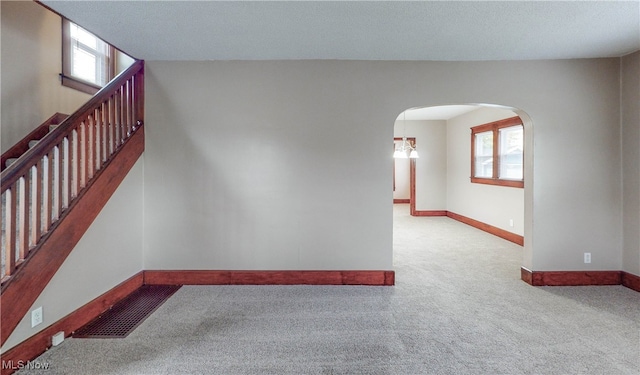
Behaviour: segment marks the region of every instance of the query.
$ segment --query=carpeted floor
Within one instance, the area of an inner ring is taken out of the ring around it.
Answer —
[[[126,339],[69,339],[35,360],[50,367],[45,371],[21,371],[22,374],[370,374],[640,374],[640,294],[621,286],[591,287],[532,287],[519,280],[522,249],[518,246],[445,217],[409,217],[407,205],[394,205],[394,259],[397,285],[393,287],[321,286],[184,286]]]

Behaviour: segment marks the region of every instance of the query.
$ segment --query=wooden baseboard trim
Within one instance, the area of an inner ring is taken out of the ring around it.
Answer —
[[[523,247],[524,243],[524,237],[522,236],[482,222],[455,213],[450,211],[445,211],[447,212],[446,216],[481,230],[497,236],[509,241],[517,244]]]
[[[2,365],[1,374],[7,375],[17,371],[11,367],[17,367],[19,363],[25,363],[37,357],[51,347],[51,337],[60,331],[64,331],[65,337],[69,337],[73,332],[91,321],[110,308],[116,303],[129,295],[143,285],[143,272],[139,272],[133,276],[59,320],[43,330],[4,353],[0,356]]]
[[[410,199],[393,199],[393,203],[396,204],[406,204],[410,203]]]
[[[389,271],[231,271],[209,270],[146,270],[144,274],[144,284],[149,285],[354,285],[387,286],[395,285],[395,271]]]
[[[524,267],[521,267],[521,280],[525,282],[530,285],[534,285],[533,282],[533,272],[530,270]]]
[[[622,271],[531,271],[523,267],[521,269],[521,279],[531,285],[536,286],[577,286],[600,285],[618,285],[622,284]]]
[[[113,194],[144,151],[144,125],[138,129],[97,173],[87,186],[45,236],[37,247],[31,250],[33,254],[29,256],[15,274],[2,287],[2,291],[0,296],[2,329],[0,333],[0,345],[4,345],[8,337],[15,328],[39,295],[60,267]]]
[[[640,292],[640,276],[635,275],[624,271],[622,271],[621,274],[621,281],[622,285],[635,291]]]
[[[426,217],[443,216],[447,216],[447,211],[445,210],[415,210],[412,215],[415,216]]]

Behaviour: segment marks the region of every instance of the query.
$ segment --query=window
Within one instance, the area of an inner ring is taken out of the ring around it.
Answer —
[[[114,61],[115,49],[111,46],[82,28],[66,19],[63,18],[62,24],[63,50],[63,63],[62,84],[90,94],[94,94],[113,78],[115,65]]]
[[[524,138],[524,131],[521,119],[518,116],[482,125],[471,128],[471,153],[472,157],[471,168],[471,182],[514,187],[524,187],[523,172]]]

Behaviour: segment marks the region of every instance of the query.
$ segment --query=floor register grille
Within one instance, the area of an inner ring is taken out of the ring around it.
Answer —
[[[110,309],[91,322],[74,332],[72,336],[75,338],[123,338],[127,336],[182,286],[162,285],[144,285],[121,301],[117,303]]]

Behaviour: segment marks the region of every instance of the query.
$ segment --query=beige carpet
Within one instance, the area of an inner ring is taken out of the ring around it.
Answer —
[[[23,374],[386,374],[640,374],[640,294],[622,286],[533,288],[519,280],[522,249],[518,246],[447,218],[410,218],[406,205],[395,205],[394,210],[394,258],[397,285],[393,287],[319,286],[185,286],[125,339],[70,339],[39,357],[36,362],[50,366],[47,371],[22,371]]]

